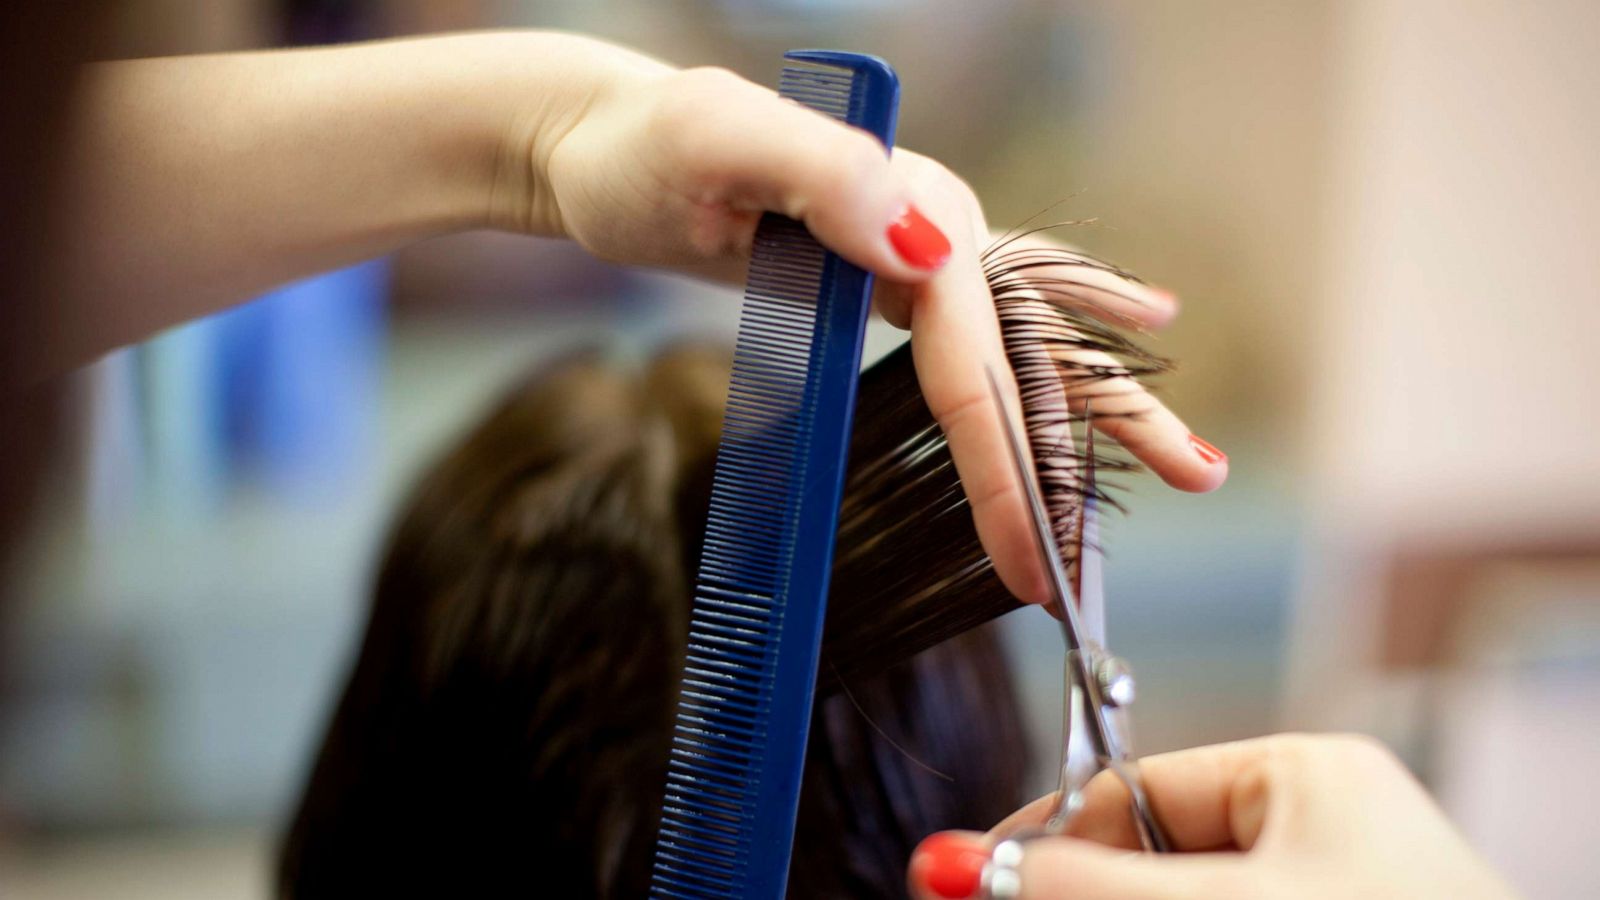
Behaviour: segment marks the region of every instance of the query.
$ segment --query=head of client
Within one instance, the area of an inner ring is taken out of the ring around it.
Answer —
[[[591,355],[564,360],[520,385],[421,479],[399,519],[383,557],[364,641],[315,761],[279,859],[279,891],[285,897],[405,894],[635,897],[645,895],[665,774],[691,591],[727,377],[728,357],[719,351],[683,347],[634,372]],[[918,840],[937,829],[987,827],[1021,804],[1021,728],[1003,658],[992,632],[978,629],[819,701],[814,714],[790,882],[790,896],[904,897],[904,865]]]

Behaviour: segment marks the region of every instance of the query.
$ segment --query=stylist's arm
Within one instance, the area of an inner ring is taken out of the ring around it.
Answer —
[[[880,276],[879,306],[890,320],[910,329],[923,393],[948,437],[983,540],[1002,578],[1018,597],[1041,602],[1046,594],[984,376],[985,365],[1009,372],[979,255],[990,239],[980,205],[963,182],[933,160],[898,150],[891,161],[876,140],[720,69],[678,69],[617,46],[567,34],[505,31],[325,48],[129,61],[90,66],[82,79],[60,219],[51,316],[21,367],[44,376],[292,279],[366,259],[428,236],[482,227],[571,239],[604,260],[668,268],[734,281],[743,279],[756,222],[765,210],[799,218],[827,246]],[[1185,490],[1210,490],[1227,476],[1227,461],[1199,451],[1182,422],[1135,384],[1118,397],[1133,414],[1106,417],[1121,443],[1170,483]],[[1085,267],[1065,265],[1035,275],[1074,281],[1101,279],[1102,315],[1125,325],[1159,326],[1176,314],[1171,296]]]
[[[1406,769],[1381,745],[1362,737],[1284,735],[1147,757],[1140,764],[1160,820],[1182,854],[1158,855],[1138,852],[1125,789],[1108,771],[1089,783],[1086,805],[1073,823],[1072,836],[1026,840],[1017,872],[1021,900],[1212,900],[1375,898],[1508,898],[1514,894],[1470,848]],[[912,857],[910,881],[915,895],[926,900],[982,896],[982,872],[994,842],[1023,828],[1041,826],[1048,813],[1048,797],[1020,810],[986,836],[951,832],[929,837]]]

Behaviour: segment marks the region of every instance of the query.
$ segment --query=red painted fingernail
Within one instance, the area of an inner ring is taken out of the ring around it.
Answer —
[[[981,843],[958,834],[944,832],[934,834],[923,840],[911,857],[909,872],[912,881],[939,897],[955,900],[975,896],[980,888],[983,869],[989,860],[989,854]]]
[[[1189,434],[1189,440],[1190,444],[1204,461],[1213,465],[1223,462],[1228,459],[1227,455],[1208,442],[1193,434]]]
[[[951,245],[945,235],[915,208],[909,206],[889,227],[887,233],[889,240],[901,257],[912,266],[925,270],[934,270],[943,265],[950,257]]]

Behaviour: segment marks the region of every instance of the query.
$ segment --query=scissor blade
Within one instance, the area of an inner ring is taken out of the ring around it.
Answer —
[[[1105,603],[1103,581],[1103,558],[1100,548],[1098,505],[1092,413],[1086,402],[1084,413],[1085,427],[1082,479],[1083,498],[1080,507],[1077,564],[1075,584],[1078,607],[1085,637],[1105,645]]]
[[[1044,561],[1052,595],[1051,600],[1062,623],[1070,651],[1081,646],[1080,630],[1068,587],[1067,570],[1055,541],[1049,518],[1033,473],[1033,464],[1019,428],[1006,407],[998,381],[992,369],[985,367],[991,391],[1011,451],[1016,474],[1028,504],[1036,542]]]

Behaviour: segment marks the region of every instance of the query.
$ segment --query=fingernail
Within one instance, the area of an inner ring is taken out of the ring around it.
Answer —
[[[980,886],[984,867],[989,861],[989,854],[982,844],[974,840],[955,833],[941,832],[924,839],[912,855],[908,873],[914,883],[937,896],[949,900],[976,896]]]
[[[951,245],[945,235],[914,207],[908,206],[888,228],[887,234],[890,241],[902,259],[914,267],[925,270],[934,270],[943,265],[950,257]]]
[[[1188,441],[1200,457],[1206,462],[1213,465],[1223,462],[1228,459],[1227,455],[1205,440],[1191,433]]]

